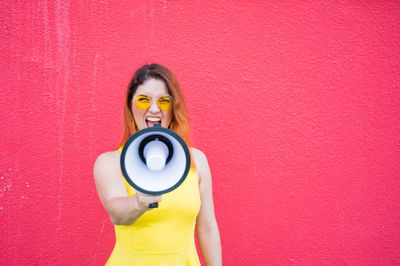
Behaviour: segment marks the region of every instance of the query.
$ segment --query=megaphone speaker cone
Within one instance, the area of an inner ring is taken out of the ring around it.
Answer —
[[[168,147],[161,141],[157,139],[150,142],[144,147],[144,151],[143,152],[146,162],[147,167],[152,170],[154,171],[158,171],[164,168],[169,152]]]

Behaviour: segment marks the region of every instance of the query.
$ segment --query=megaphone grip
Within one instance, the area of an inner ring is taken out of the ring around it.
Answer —
[[[154,203],[149,204],[149,208],[158,208],[158,203],[156,202]]]

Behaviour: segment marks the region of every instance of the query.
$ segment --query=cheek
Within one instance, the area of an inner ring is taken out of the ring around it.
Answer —
[[[133,118],[136,123],[138,123],[143,116],[143,111],[137,110],[136,108],[132,108],[132,112]]]
[[[172,111],[168,111],[170,112],[167,112],[164,116],[165,119],[167,124],[169,124],[166,126],[169,126],[171,124],[173,116]]]

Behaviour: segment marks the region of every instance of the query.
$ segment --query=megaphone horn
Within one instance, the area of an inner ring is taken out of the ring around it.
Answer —
[[[149,195],[159,195],[167,193],[175,189],[184,182],[190,168],[191,161],[189,149],[181,137],[174,132],[157,125],[156,126],[138,131],[129,138],[125,144],[122,150],[120,162],[122,173],[127,182],[136,190]]]

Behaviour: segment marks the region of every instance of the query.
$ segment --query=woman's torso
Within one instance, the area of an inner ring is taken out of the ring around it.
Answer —
[[[198,259],[194,242],[194,231],[197,217],[201,204],[198,183],[198,178],[195,170],[191,168],[184,182],[176,189],[162,196],[163,200],[159,203],[159,207],[153,210],[145,212],[134,224],[128,226],[122,225],[115,225],[116,245],[106,265],[200,265]],[[131,196],[137,192],[124,180],[128,195]]]

